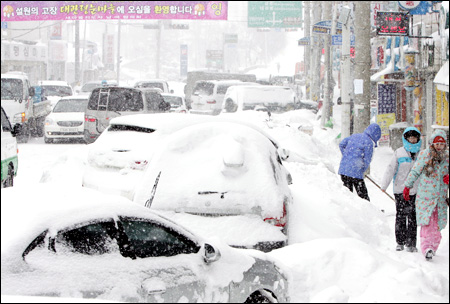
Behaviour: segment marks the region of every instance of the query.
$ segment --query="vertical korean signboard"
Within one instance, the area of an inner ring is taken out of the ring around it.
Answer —
[[[389,142],[389,126],[395,123],[395,118],[397,98],[396,93],[396,84],[378,84],[378,108],[377,123],[380,125],[382,134],[381,135],[380,142]]]

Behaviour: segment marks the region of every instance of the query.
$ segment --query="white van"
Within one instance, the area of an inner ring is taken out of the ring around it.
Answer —
[[[254,85],[259,86],[259,84],[250,82],[243,82],[239,80],[202,80],[196,82],[193,91],[191,98],[191,113],[198,114],[208,114],[217,115],[221,112],[223,100],[228,88],[231,86],[248,85]]]
[[[222,110],[224,112],[233,112],[247,110],[253,110],[257,107],[263,107],[272,112],[279,112],[296,109],[298,106],[298,100],[295,93],[291,88],[287,87],[267,85],[262,85],[258,86],[234,86],[229,88],[224,98]]]
[[[17,174],[18,164],[18,155],[17,142],[15,136],[18,131],[19,127],[13,129],[7,116],[2,106],[1,108],[1,188],[12,187],[14,178]]]

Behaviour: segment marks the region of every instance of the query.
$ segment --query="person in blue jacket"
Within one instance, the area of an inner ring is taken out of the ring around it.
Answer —
[[[377,146],[377,142],[381,136],[381,129],[379,125],[374,122],[367,127],[363,133],[357,133],[343,139],[339,145],[342,155],[338,174],[340,174],[345,187],[346,187],[353,192],[353,188],[355,188],[358,195],[362,198],[370,201],[364,179],[364,172],[368,169],[372,159],[373,151],[373,145]]]

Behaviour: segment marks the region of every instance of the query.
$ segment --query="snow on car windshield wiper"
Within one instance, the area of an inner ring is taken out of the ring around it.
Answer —
[[[111,124],[109,127],[109,131],[130,131],[148,133],[152,133],[156,131],[155,129],[150,128],[146,128],[137,126],[123,125]]]
[[[224,199],[224,195],[228,192],[227,191],[223,192],[213,191],[200,191],[199,190],[198,195],[203,195],[216,194],[220,194],[220,198],[223,199]]]

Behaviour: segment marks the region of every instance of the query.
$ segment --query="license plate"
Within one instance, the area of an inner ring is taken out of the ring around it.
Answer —
[[[61,128],[61,132],[77,132],[77,128]]]

